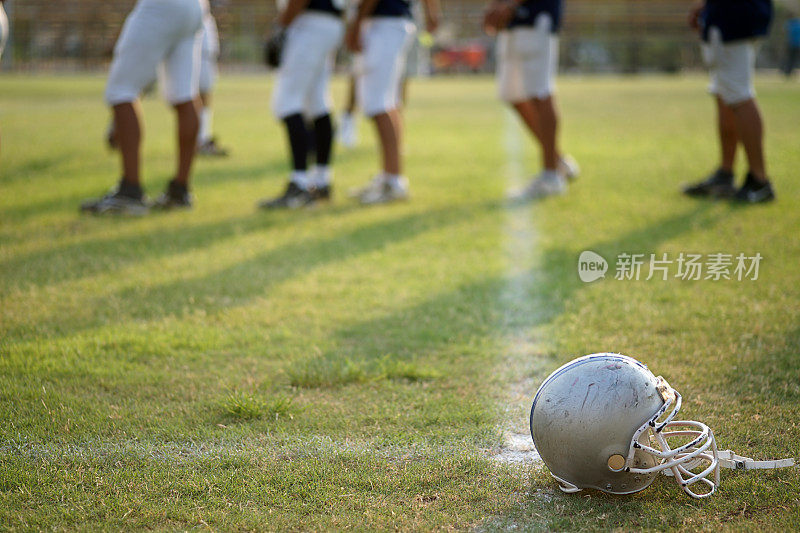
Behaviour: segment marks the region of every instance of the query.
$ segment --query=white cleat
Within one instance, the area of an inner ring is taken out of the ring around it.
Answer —
[[[557,172],[570,181],[577,179],[580,174],[580,167],[576,160],[571,155],[562,155],[558,162]]]
[[[565,194],[567,190],[566,178],[558,173],[547,173],[543,172],[529,183],[524,189],[513,195],[513,199],[524,200],[532,200]]]
[[[359,198],[362,205],[374,205],[407,200],[409,197],[409,188],[408,181],[404,176],[396,179],[388,179],[381,178],[380,182],[374,184],[375,186],[369,187]]]
[[[359,199],[363,196],[369,193],[370,191],[380,189],[384,181],[383,174],[377,174],[364,186],[359,187],[348,190],[348,197],[353,198]]]

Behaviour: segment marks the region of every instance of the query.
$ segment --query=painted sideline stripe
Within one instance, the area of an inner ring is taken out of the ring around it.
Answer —
[[[407,445],[399,446],[352,440],[337,441],[325,436],[313,436],[281,439],[277,442],[251,439],[235,440],[146,442],[133,439],[122,441],[86,441],[79,443],[7,442],[0,445],[0,457],[18,457],[34,461],[55,461],[60,460],[90,462],[120,457],[176,464],[208,459],[231,458],[255,459],[280,455],[289,455],[296,458],[344,454],[369,455],[390,461],[417,460],[442,456],[469,456],[467,447],[456,445],[449,446]]]
[[[541,462],[529,434],[526,414],[532,385],[523,378],[530,374],[528,360],[532,351],[533,343],[528,330],[533,322],[536,311],[531,296],[534,283],[532,272],[536,258],[536,234],[530,209],[510,204],[505,211],[503,252],[507,263],[507,280],[500,296],[504,310],[503,323],[499,325],[507,334],[506,353],[504,368],[499,370],[505,375],[509,384],[506,401],[505,419],[500,423],[505,442],[492,458],[502,462],[524,465]],[[508,197],[524,185],[523,148],[520,128],[511,110],[506,110],[504,117],[504,146],[506,154],[506,184]]]

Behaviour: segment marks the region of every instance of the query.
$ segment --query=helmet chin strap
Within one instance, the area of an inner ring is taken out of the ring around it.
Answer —
[[[729,450],[725,450],[718,452],[720,466],[731,469],[738,470],[747,470],[772,469],[790,467],[795,466],[795,460],[791,458],[776,460],[755,460],[751,458],[740,456]]]
[[[559,488],[566,493],[573,493],[580,492],[582,489],[567,481],[551,473],[552,477],[557,480],[559,484]]]

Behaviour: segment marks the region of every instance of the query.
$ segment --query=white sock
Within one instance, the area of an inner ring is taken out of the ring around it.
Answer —
[[[307,190],[311,184],[308,175],[307,171],[294,170],[291,175],[290,181],[294,182],[297,186],[305,190]]]
[[[552,169],[544,169],[541,174],[542,180],[550,182],[559,182],[561,177],[556,170]]]
[[[211,109],[205,106],[200,113],[200,131],[198,137],[198,144],[204,144],[210,140],[212,135],[211,133],[212,129],[213,113]]]
[[[332,179],[332,173],[329,166],[324,166],[316,165],[312,174],[312,185],[317,187],[321,187],[328,186]]]
[[[399,174],[397,174],[383,173],[383,177],[385,181],[386,182],[392,184],[396,184],[400,182],[402,176]]]

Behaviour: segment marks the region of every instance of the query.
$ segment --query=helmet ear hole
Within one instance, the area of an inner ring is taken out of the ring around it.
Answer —
[[[607,463],[609,469],[615,472],[618,472],[624,469],[625,463],[625,459],[622,455],[614,454],[609,457]]]

